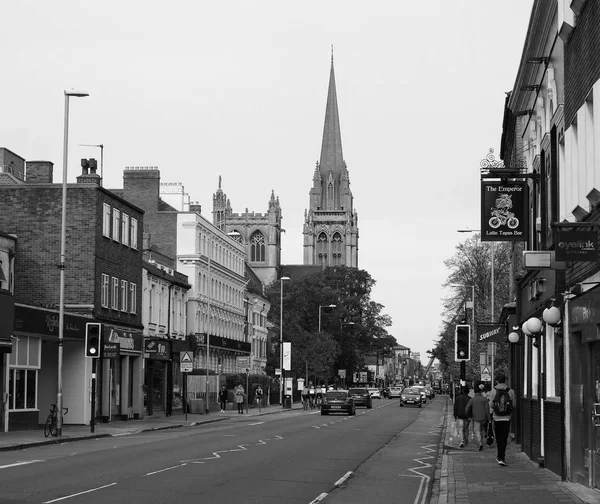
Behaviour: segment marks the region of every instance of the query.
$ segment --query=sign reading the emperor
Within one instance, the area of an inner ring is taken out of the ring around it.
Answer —
[[[528,237],[528,223],[529,219],[528,204],[528,186],[526,182],[496,182],[482,181],[481,186],[481,241],[525,241]]]

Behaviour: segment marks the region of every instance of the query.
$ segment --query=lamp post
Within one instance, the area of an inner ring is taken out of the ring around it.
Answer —
[[[334,304],[329,304],[331,305],[321,305],[319,306],[318,317],[318,333],[322,332],[321,331],[321,316],[322,308],[335,308],[338,306]]]
[[[291,279],[290,277],[284,276],[280,278],[280,343],[279,347],[280,359],[280,371],[281,375],[280,392],[280,405],[284,406],[283,399],[284,374],[283,367],[283,282]]]
[[[64,90],[65,102],[64,125],[63,160],[62,201],[61,224],[60,249],[60,275],[59,298],[59,332],[57,372],[58,376],[57,391],[57,436],[62,436],[63,415],[62,414],[62,378],[63,356],[64,326],[64,316],[65,266],[66,244],[66,219],[67,185],[68,147],[69,100],[71,96],[76,97],[85,97],[89,96],[88,92],[71,90]]]

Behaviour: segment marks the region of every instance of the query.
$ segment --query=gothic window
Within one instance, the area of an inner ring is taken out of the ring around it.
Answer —
[[[265,239],[261,232],[256,231],[252,236],[250,240],[251,247],[250,252],[250,260],[253,262],[265,262]]]
[[[327,235],[323,232],[318,235],[317,240],[317,248],[316,253],[317,251],[318,264],[323,265],[327,265],[327,248],[328,246]]]
[[[332,261],[333,265],[342,265],[342,250],[343,244],[341,235],[339,233],[335,233],[332,240]]]

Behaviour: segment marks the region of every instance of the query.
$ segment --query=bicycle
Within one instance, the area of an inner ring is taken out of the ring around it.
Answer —
[[[56,404],[51,404],[50,412],[48,416],[44,428],[44,432],[46,438],[50,435],[56,438],[57,434],[57,417],[58,409]],[[63,407],[62,409],[65,416],[68,412],[68,408]]]

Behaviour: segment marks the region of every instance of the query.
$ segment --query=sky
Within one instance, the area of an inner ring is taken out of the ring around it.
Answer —
[[[119,189],[125,166],[157,166],[163,182],[181,182],[192,201],[201,203],[204,216],[212,220],[212,200],[219,178],[235,212],[266,212],[272,190],[279,199],[283,213],[282,263],[302,265],[304,212],[308,207],[314,167],[320,155],[332,46],[334,59],[343,151],[349,174],[359,226],[359,265],[377,281],[371,296],[394,321],[388,332],[427,362],[426,351],[434,347],[442,326],[443,299],[450,293],[442,287],[449,273],[444,263],[467,237],[457,229],[479,229],[480,194],[479,164],[491,147],[499,155],[505,93],[512,90],[522,53],[533,0],[385,0],[370,2],[350,0],[306,0],[301,2],[234,0],[227,1],[83,0],[22,0],[3,5],[1,38],[3,67],[0,100],[0,145],[28,160],[46,160],[54,162],[54,182],[62,182],[64,89],[86,90],[90,97],[70,99],[68,177],[70,183],[80,174],[80,158],[100,158],[100,149],[80,144],[104,145],[103,187]]]

